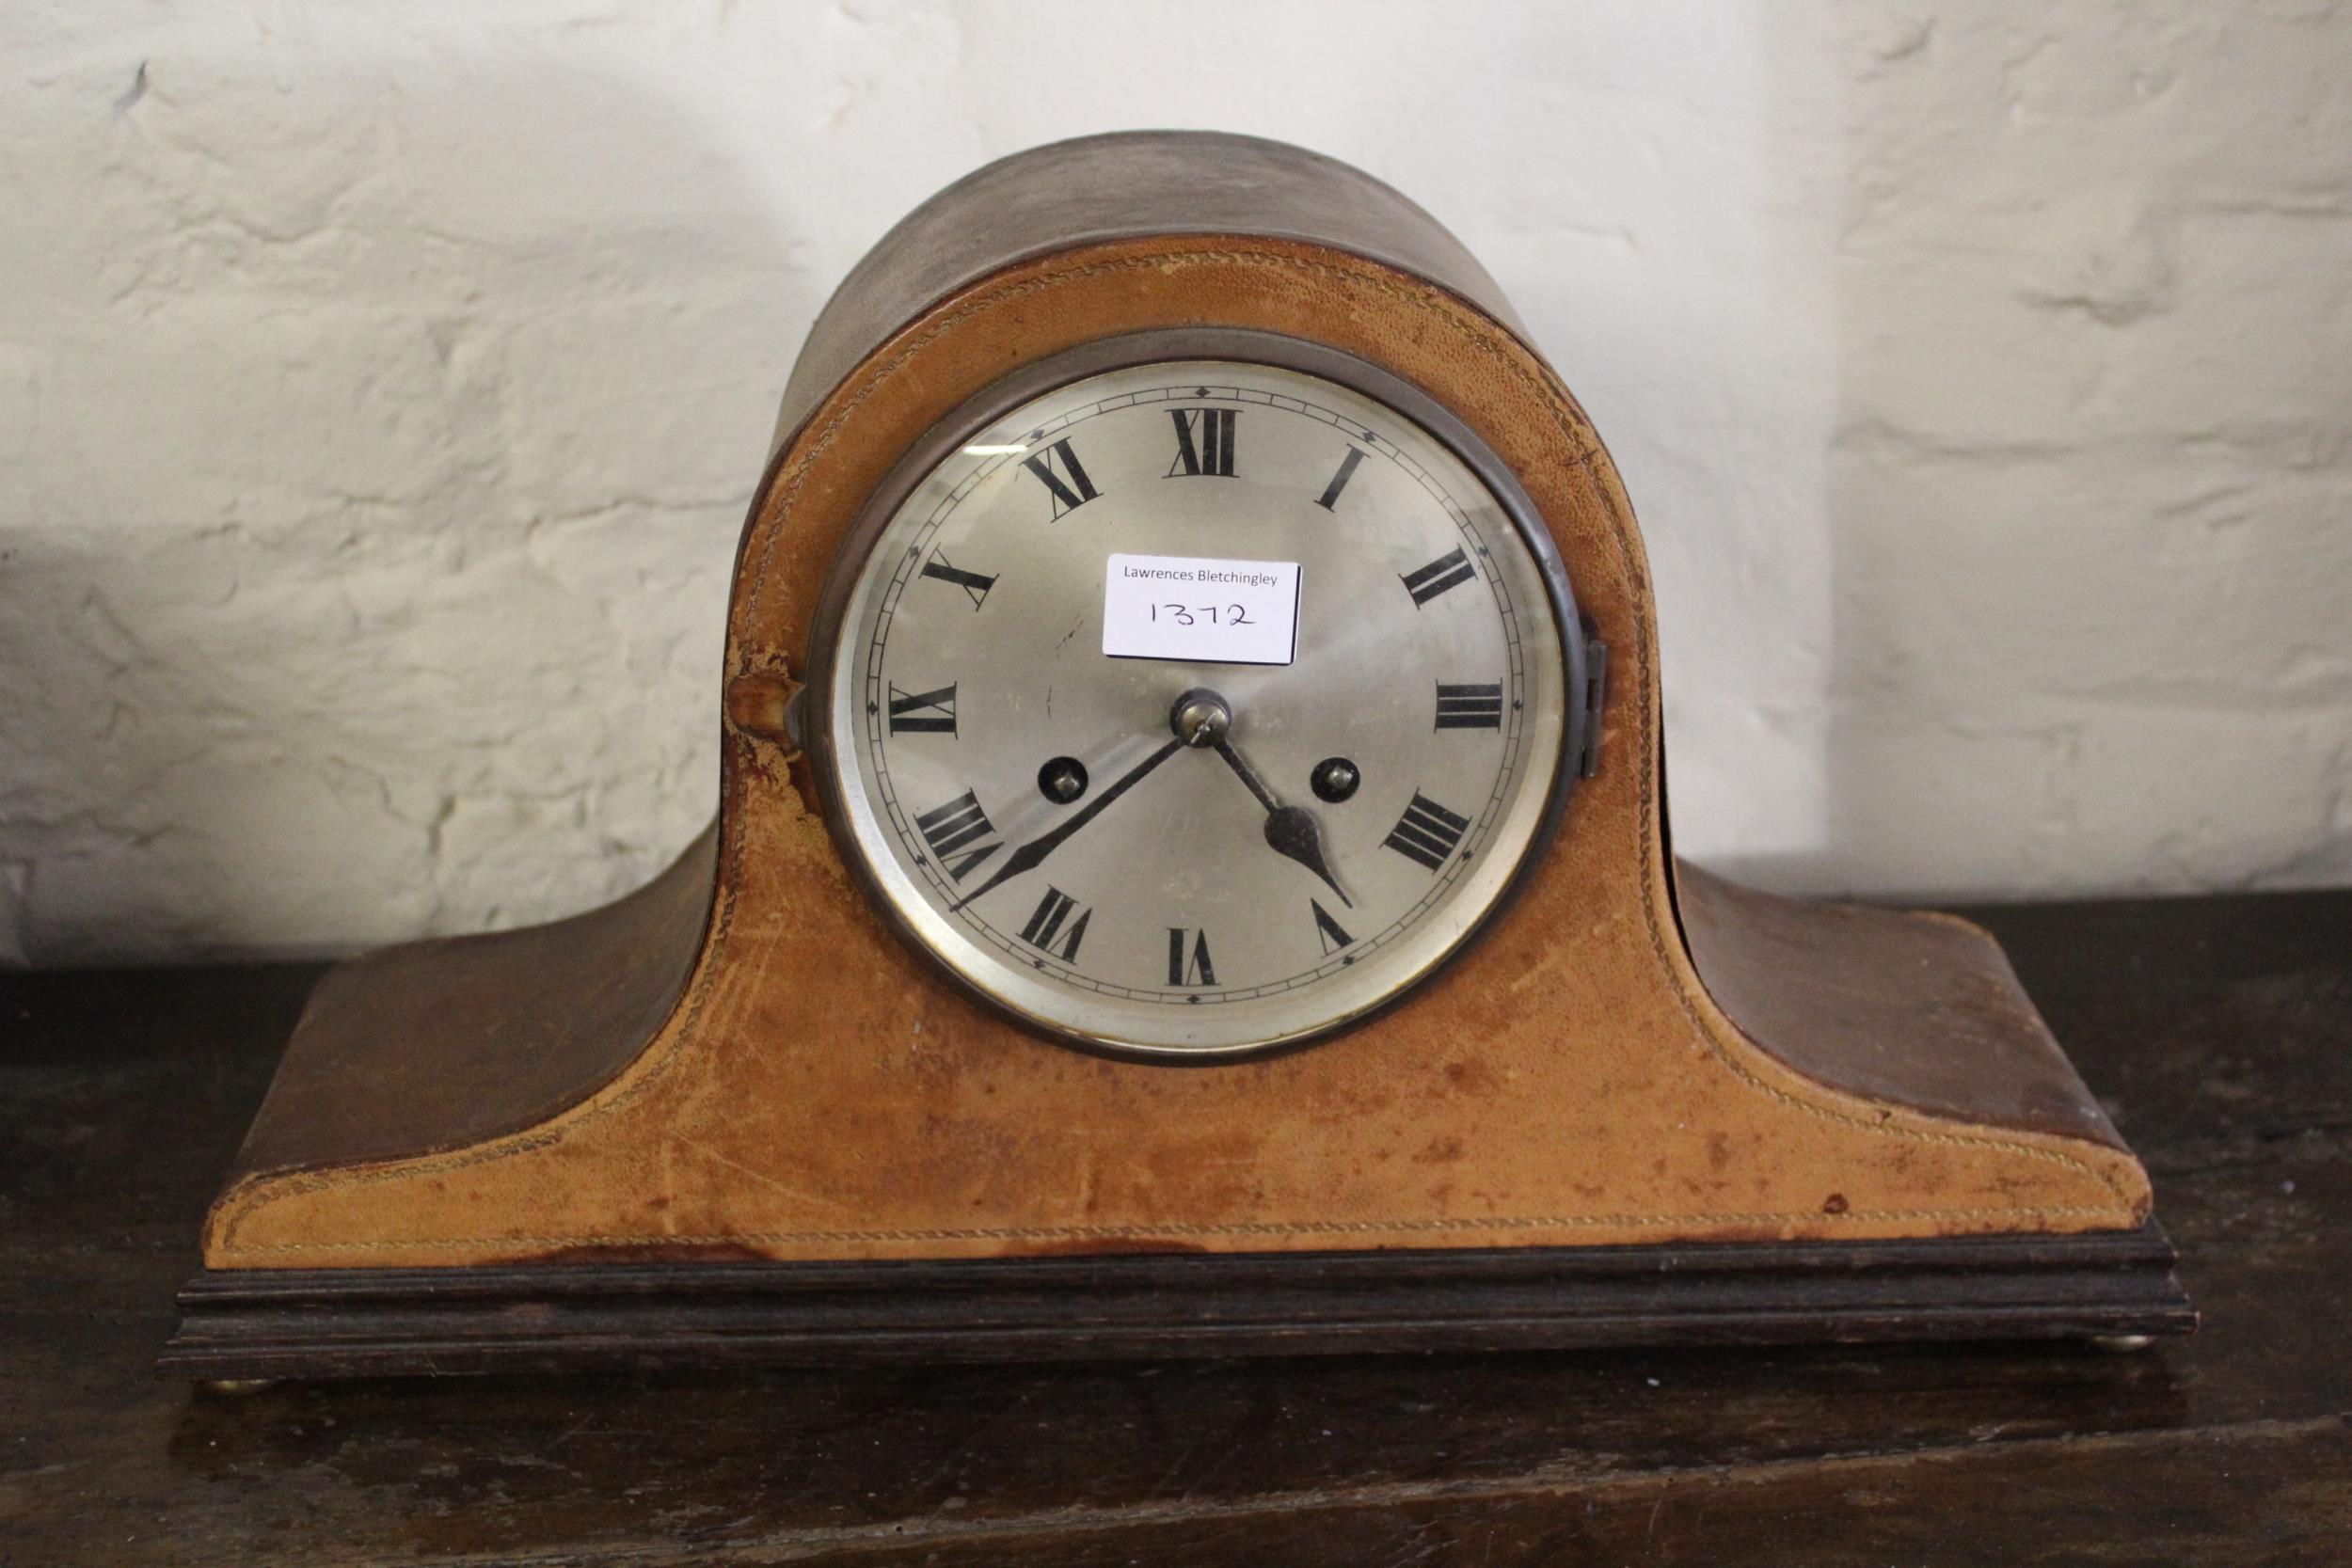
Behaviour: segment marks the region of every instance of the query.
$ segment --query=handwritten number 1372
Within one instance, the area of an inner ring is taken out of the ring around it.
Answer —
[[[1232,604],[1222,607],[1213,606],[1187,607],[1180,604],[1156,604],[1151,605],[1151,619],[1156,623],[1166,611],[1167,618],[1179,625],[1187,626],[1195,625],[1197,618],[1204,617],[1210,625],[1246,626],[1258,624],[1247,612],[1245,605]]]

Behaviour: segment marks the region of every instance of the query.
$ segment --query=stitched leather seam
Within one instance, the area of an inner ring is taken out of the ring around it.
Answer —
[[[1474,349],[1537,397],[1606,508],[1610,540],[1625,580],[1639,587],[1625,514],[1594,469],[1596,438],[1571,413],[1574,399],[1555,375],[1534,372],[1489,339],[1494,324],[1436,285],[1406,286],[1363,263],[1345,265],[1264,251],[1218,247],[1117,258],[997,286],[936,321],[874,372],[816,436],[753,523],[763,534],[742,620],[755,627],[784,517],[845,424],[890,380],[943,336],[1006,303],[1110,273],[1214,264],[1265,267],[1322,277],[1441,312]],[[1741,1085],[1829,1122],[1927,1144],[1996,1148],[2064,1166],[2090,1177],[2116,1195],[2118,1209],[2061,1207],[1867,1212],[1794,1216],[1806,1222],[1985,1217],[2054,1218],[2116,1213],[2128,1225],[2135,1217],[2130,1201],[2112,1175],[2062,1152],[2000,1137],[1936,1132],[1902,1127],[1806,1101],[1765,1081],[1729,1053],[1707,1026],[1677,974],[1657,915],[1659,865],[1643,869],[1645,927],[1679,1009],[1709,1052]],[[732,873],[691,985],[691,999],[667,1049],[627,1085],[540,1129],[440,1157],[253,1182],[276,1188],[269,1197],[294,1196],[330,1185],[437,1174],[542,1148],[639,1099],[667,1073],[693,1036],[711,986],[712,959],[730,933],[740,873],[743,833],[731,823],[726,852]],[[1353,1222],[1331,1233],[1378,1229],[1422,1231],[1717,1223],[1788,1223],[1790,1216],[1579,1216],[1561,1219]],[[1646,594],[1631,595],[1638,672],[1640,850],[1655,839],[1656,744],[1646,697],[1651,686],[1651,638]],[[662,1244],[681,1238],[457,1238],[440,1242],[311,1243],[241,1249],[234,1239],[262,1195],[246,1196],[223,1227],[223,1250],[252,1254],[398,1245],[425,1249],[493,1244]],[[1193,1228],[1120,1227],[891,1233],[914,1240],[1096,1238],[1324,1232],[1314,1227]],[[736,1242],[768,1243],[859,1239],[858,1231],[735,1235]],[[731,677],[750,673],[757,661],[748,641],[737,650]]]
[[[337,1243],[294,1243],[240,1249],[254,1256],[326,1251],[437,1250],[493,1242],[504,1244],[558,1247],[589,1244],[655,1248],[679,1245],[763,1244],[1025,1240],[1108,1240],[1156,1237],[1258,1236],[1511,1231],[1650,1225],[1725,1224],[1779,1225],[1963,1218],[2013,1218],[2020,1212],[2007,1207],[1956,1210],[1894,1210],[1879,1212],[1689,1214],[1280,1223],[1175,1224],[1155,1227],[1099,1226],[947,1228],[882,1228],[667,1236],[623,1235],[519,1236],[446,1241],[375,1240]],[[2105,1206],[2051,1208],[2039,1212],[2053,1216],[2084,1217],[2110,1214]]]

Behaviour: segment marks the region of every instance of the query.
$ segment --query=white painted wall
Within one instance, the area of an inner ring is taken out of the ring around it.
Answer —
[[[1612,442],[1645,520],[1661,598],[1678,847],[1780,886],[1939,895],[2260,886],[2352,879],[2352,5],[2092,0],[1837,6],[1733,0],[1599,4],[614,4],[79,0],[0,16],[0,958],[35,961],[317,950],[531,920],[592,905],[646,877],[700,825],[714,800],[717,663],[725,572],[775,401],[801,333],[834,280],[900,212],[984,159],[1062,135],[1131,125],[1216,126],[1297,140],[1369,167],[1429,206],[1489,262]]]

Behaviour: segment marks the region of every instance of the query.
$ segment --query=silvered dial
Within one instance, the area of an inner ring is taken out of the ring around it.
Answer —
[[[1125,366],[1069,382],[971,427],[890,506],[839,609],[823,747],[838,829],[904,929],[959,977],[1029,1023],[1086,1046],[1167,1059],[1214,1059],[1297,1042],[1375,1009],[1445,960],[1496,904],[1546,823],[1564,752],[1566,669],[1556,602],[1543,565],[1493,488],[1422,422],[1339,381],[1269,364],[1187,360]],[[1160,648],[1157,657],[1106,655],[1106,612],[1113,645]]]

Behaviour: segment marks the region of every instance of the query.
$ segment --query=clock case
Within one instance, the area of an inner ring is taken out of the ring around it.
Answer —
[[[164,1369],[220,1380],[775,1360],[994,1359],[2009,1336],[2135,1338],[2193,1327],[2145,1176],[1982,931],[1949,916],[1777,898],[1674,862],[1667,846],[1655,620],[1638,531],[1608,453],[1485,270],[1420,207],[1349,166],[1280,144],[1200,133],[1142,133],[1070,141],[990,165],[918,207],[858,264],[819,316],[793,371],[736,562],[728,612],[719,816],[666,872],[613,905],[542,927],[397,946],[341,965],[319,983],[209,1221]],[[1141,332],[1271,333],[1392,374],[1470,430],[1523,486],[1610,660],[1594,770],[1482,935],[1393,1008],[1309,1051],[1184,1069],[1089,1056],[1020,1030],[914,957],[835,853],[789,713],[810,670],[811,633],[845,541],[891,469],[972,399],[1041,360]]]

